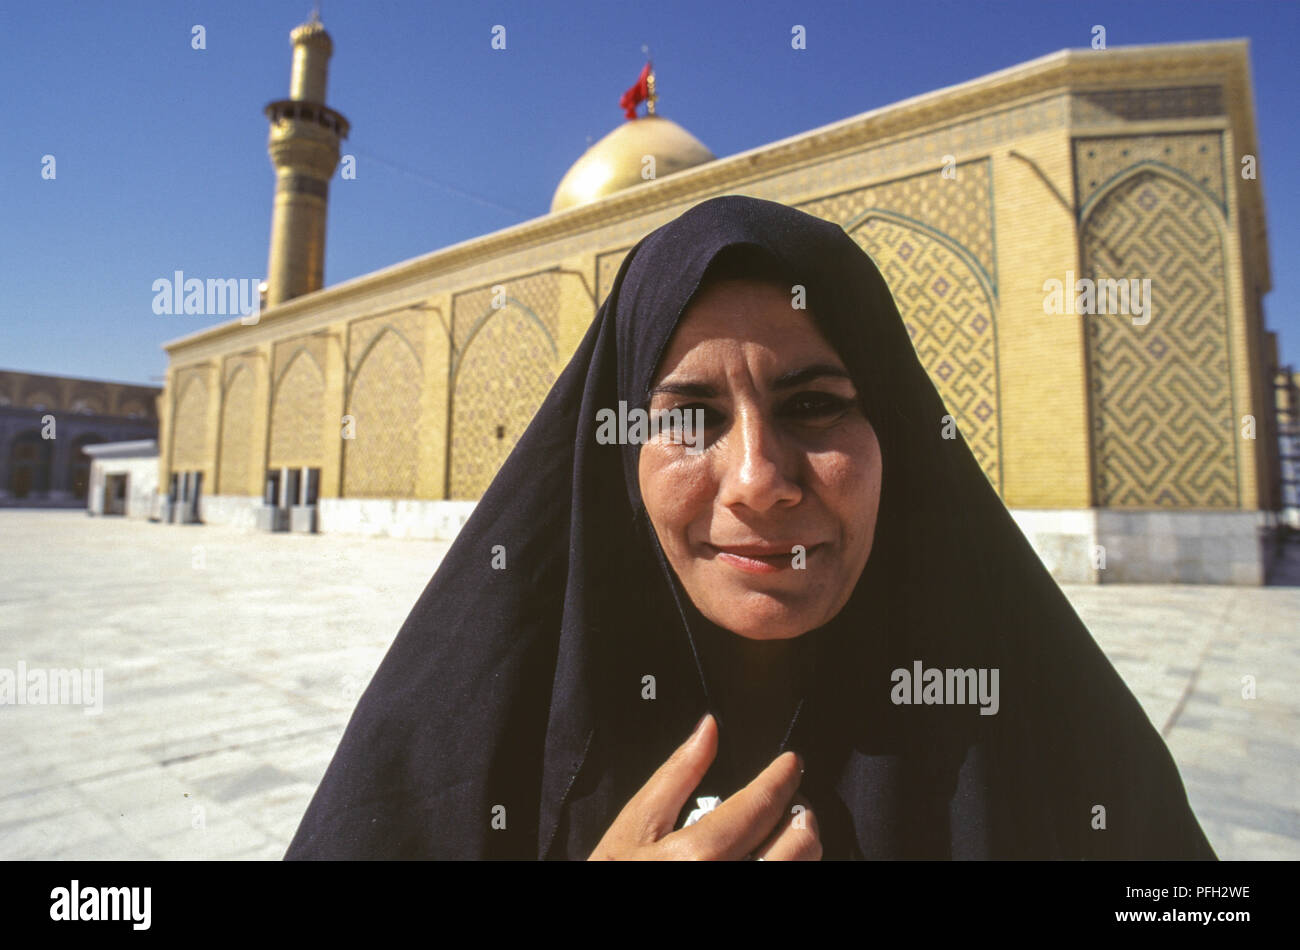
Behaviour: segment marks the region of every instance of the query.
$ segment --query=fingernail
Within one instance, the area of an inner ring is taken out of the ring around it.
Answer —
[[[801,777],[805,771],[805,763],[803,757],[799,753],[795,752],[794,753]]]
[[[692,738],[699,734],[710,714],[706,713],[697,723],[691,733]]]

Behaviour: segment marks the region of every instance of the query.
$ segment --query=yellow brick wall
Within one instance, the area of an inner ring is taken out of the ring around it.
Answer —
[[[321,467],[325,456],[326,446],[323,436],[325,417],[322,410],[325,403],[326,383],[324,362],[326,354],[323,340],[293,339],[276,347],[276,378],[271,410],[271,428],[268,464],[269,468],[290,467]]]
[[[422,381],[420,411],[422,422],[418,432],[416,488],[414,497],[421,499],[443,499],[446,493],[446,462],[448,446],[447,430],[451,351],[449,324],[452,303],[450,294],[438,294],[428,300],[422,314],[424,364],[422,368]]]
[[[989,422],[974,419],[975,405],[956,407],[962,430],[1009,507],[1017,508],[1087,508],[1097,501],[1086,319],[1044,312],[1044,281],[1084,275],[1073,140],[1110,122],[1116,132],[1125,127],[1103,95],[1084,110],[1057,91],[1011,105],[990,94],[987,106],[941,124],[802,161],[769,174],[714,185],[673,203],[647,203],[578,232],[558,228],[548,236],[428,274],[395,268],[358,291],[326,290],[315,308],[297,300],[269,312],[261,324],[191,348],[189,362],[254,350],[263,355],[249,372],[257,392],[231,388],[227,408],[235,415],[251,412],[247,457],[231,454],[222,463],[232,482],[257,488],[266,465],[320,465],[322,496],[413,498],[478,497],[590,325],[628,246],[709,194],[739,192],[780,200],[837,221],[882,263],[905,319],[927,312],[907,286],[923,279],[898,249],[908,235],[961,284],[961,300],[951,305],[968,323],[985,308],[996,325],[996,373],[985,395],[995,411]],[[1240,291],[1242,268],[1235,187],[1229,187],[1225,266],[1236,416],[1257,407],[1266,386],[1258,379],[1259,327]],[[164,419],[163,444],[188,465],[213,462],[215,378],[199,393],[167,406],[176,416],[175,435]],[[1242,505],[1255,507],[1259,446],[1238,452]],[[955,155],[961,178],[946,184],[937,174],[948,153]],[[1117,150],[1092,170],[1104,178],[1124,163]],[[190,369],[171,369],[166,392],[182,392]],[[358,440],[350,444],[340,436],[343,414],[355,416]],[[944,349],[922,355],[932,376],[943,372]],[[947,403],[959,399],[951,379],[934,379]],[[239,429],[228,416],[221,423],[223,447]],[[504,285],[507,301],[500,309],[490,307],[494,287]],[[1185,117],[1178,128],[1199,131]]]
[[[345,497],[374,498],[415,498],[417,480],[418,438],[422,423],[422,389],[424,384],[421,359],[425,336],[417,312],[393,319],[382,317],[355,322],[349,327],[352,364],[345,409],[352,422],[350,437],[344,440],[344,465],[342,493]]]
[[[255,475],[261,475],[252,469],[254,450],[251,432],[257,413],[255,400],[257,387],[254,368],[245,360],[235,359],[228,365],[224,390],[221,428],[219,477],[214,489],[215,493],[225,495],[248,495]]]
[[[178,375],[176,383],[177,401],[175,405],[174,437],[171,452],[171,470],[176,471],[205,471],[205,484],[212,484],[213,439],[209,423],[211,405],[216,404],[212,375],[207,366],[187,369]]]
[[[1091,505],[1086,370],[1082,327],[1079,318],[1045,314],[1043,284],[1049,279],[1066,280],[1066,270],[1078,271],[1078,252],[1070,197],[1073,191],[1069,134],[1065,129],[1027,137],[993,154],[995,223],[1000,297],[999,367],[1002,407],[1002,451],[1005,459],[1004,502],[1011,508],[1079,508]]]

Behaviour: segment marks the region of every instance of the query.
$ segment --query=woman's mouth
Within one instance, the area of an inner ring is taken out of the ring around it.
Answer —
[[[707,544],[706,546],[714,551],[718,560],[746,573],[765,574],[786,570],[802,569],[808,557],[822,545],[803,546],[798,544],[780,545],[719,545]]]

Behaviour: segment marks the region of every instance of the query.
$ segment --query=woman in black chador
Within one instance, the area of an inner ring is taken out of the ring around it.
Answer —
[[[770,201],[729,195],[700,203],[634,246],[582,343],[433,577],[366,691],[288,852],[288,858],[1147,858],[1213,858],[1165,745],[1023,537],[960,436],[916,356],[886,284],[869,257],[838,226]]]

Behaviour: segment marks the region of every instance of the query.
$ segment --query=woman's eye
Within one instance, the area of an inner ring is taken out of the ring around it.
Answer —
[[[691,408],[693,412],[697,411],[701,414],[694,417],[698,419],[702,419],[705,427],[710,428],[717,426],[724,422],[726,418],[725,414],[714,407],[699,404]]]
[[[701,403],[696,403],[655,410],[654,414],[658,416],[659,431],[673,432],[681,428],[690,429],[705,428],[715,426],[725,419],[723,414],[716,409]]]
[[[787,413],[801,419],[819,419],[835,416],[842,413],[852,406],[853,401],[837,395],[821,392],[800,393],[786,402],[785,409]]]

